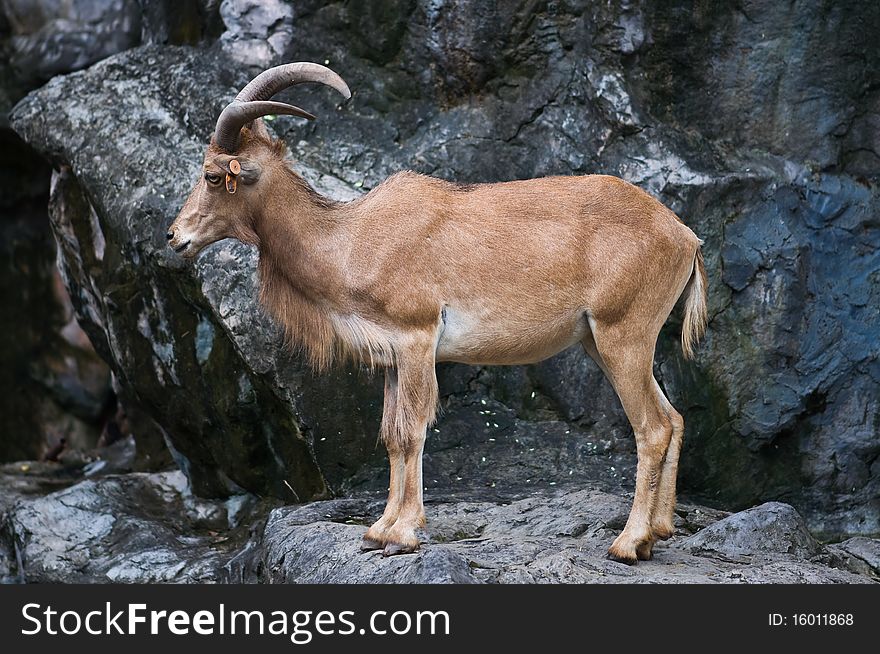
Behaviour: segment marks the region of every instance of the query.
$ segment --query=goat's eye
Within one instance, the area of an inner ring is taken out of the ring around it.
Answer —
[[[204,176],[208,183],[213,184],[211,185],[216,185],[220,183],[221,179],[220,175],[210,172],[206,172]]]

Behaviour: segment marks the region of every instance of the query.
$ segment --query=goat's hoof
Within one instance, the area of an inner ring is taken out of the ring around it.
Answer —
[[[360,549],[365,552],[368,551],[373,551],[382,549],[386,546],[381,542],[372,538],[369,538],[365,535],[362,540]]]
[[[636,553],[638,560],[647,561],[653,559],[653,547],[654,543],[651,541],[642,544],[637,547]]]
[[[617,552],[612,548],[608,550],[607,558],[616,562],[628,565],[636,565],[638,561],[637,555]]]
[[[410,554],[419,550],[419,544],[407,544],[390,542],[384,547],[383,554],[384,557],[392,556],[402,554]]]
[[[638,558],[636,548],[631,540],[620,535],[609,548],[607,554],[608,558],[617,562],[629,565],[636,565]]]

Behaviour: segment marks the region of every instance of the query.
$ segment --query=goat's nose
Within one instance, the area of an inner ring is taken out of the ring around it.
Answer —
[[[166,233],[166,240],[170,241],[171,240],[172,240],[174,236],[174,232],[170,230]]]

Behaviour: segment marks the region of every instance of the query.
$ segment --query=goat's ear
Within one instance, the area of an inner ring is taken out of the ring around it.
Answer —
[[[214,157],[213,162],[228,174],[237,178],[237,180],[244,184],[253,184],[259,179],[262,169],[259,163],[251,158],[231,155],[222,154]]]
[[[256,183],[260,177],[262,170],[261,166],[255,161],[247,159],[249,160],[239,160],[241,171],[238,176],[242,183],[247,185]]]

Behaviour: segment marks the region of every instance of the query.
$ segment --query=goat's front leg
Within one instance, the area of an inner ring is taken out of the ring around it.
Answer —
[[[380,435],[388,452],[390,468],[389,494],[384,512],[380,519],[371,526],[363,538],[362,550],[384,549],[387,542],[386,532],[393,526],[398,517],[403,496],[405,472],[404,465],[404,452],[399,446],[398,439],[391,437],[396,431],[398,380],[397,369],[387,368],[385,372],[384,406]]]
[[[411,553],[419,548],[417,530],[425,524],[423,496],[422,457],[427,428],[434,418],[437,401],[437,385],[434,367],[434,343],[432,342],[417,350],[399,358],[398,381],[396,404],[395,432],[383,434],[390,451],[401,452],[403,457],[403,488],[396,521],[384,533],[385,545],[383,555]]]
[[[423,483],[422,466],[423,450],[426,437],[427,421],[422,421],[419,435],[414,434],[404,447],[404,463],[405,475],[403,495],[397,520],[387,533],[387,541],[383,552],[385,556],[410,553],[419,549],[420,544],[416,531],[426,523],[423,501]]]

